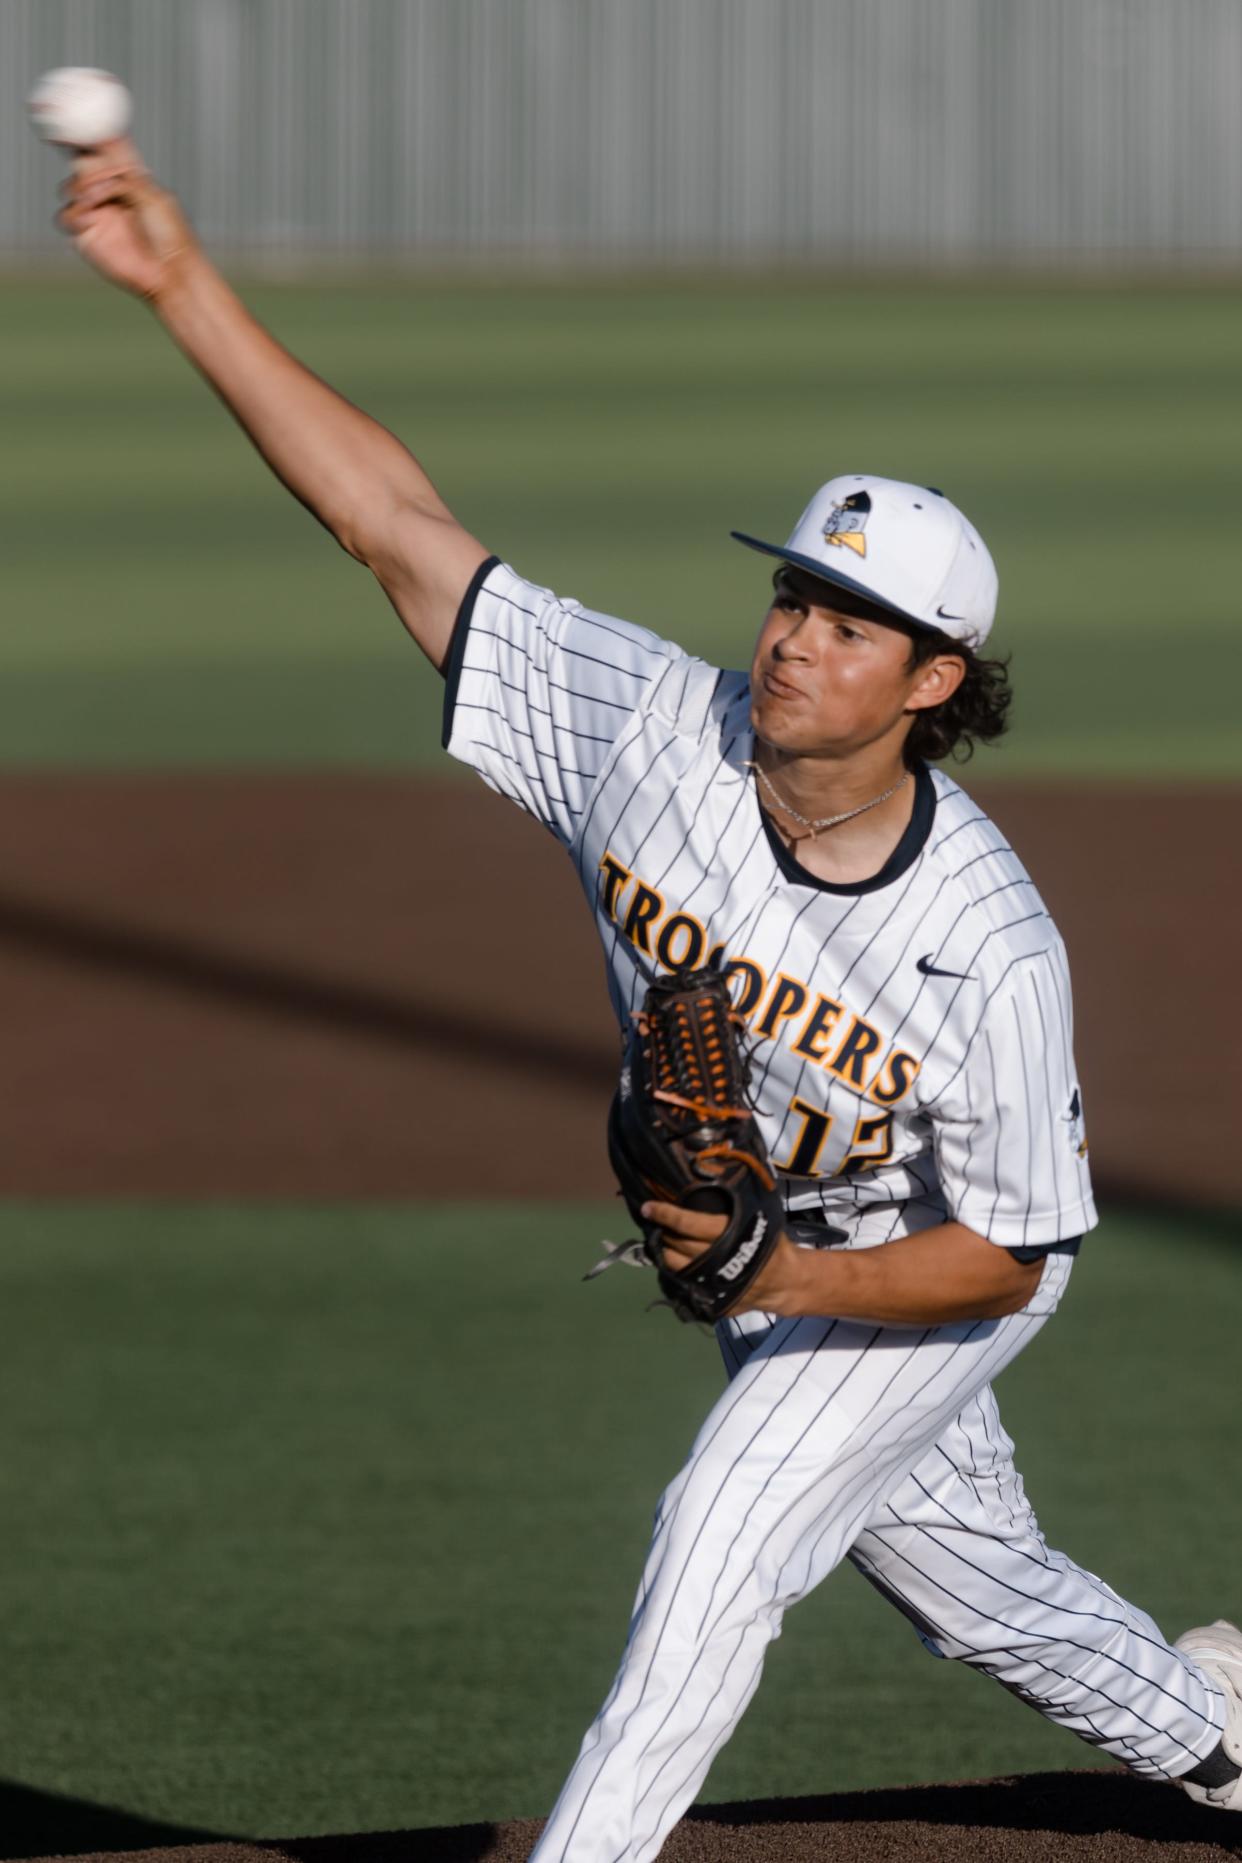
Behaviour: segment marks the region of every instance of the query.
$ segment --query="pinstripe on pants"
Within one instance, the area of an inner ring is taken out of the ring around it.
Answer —
[[[540,1863],[644,1863],[656,1855],[750,1700],[785,1610],[847,1557],[914,1621],[930,1647],[983,1669],[1044,1712],[1142,1772],[1159,1777],[1188,1770],[1218,1743],[1224,1709],[1199,1670],[1169,1648],[1152,1622],[1043,1542],[1015,1472],[988,1383],[1044,1323],[1069,1275],[1070,1259],[1051,1257],[1035,1301],[1018,1315],[918,1330],[821,1319],[779,1321],[757,1314],[729,1325],[724,1343],[734,1376],[700,1430],[687,1463],[663,1496],[621,1666],[531,1859]]]

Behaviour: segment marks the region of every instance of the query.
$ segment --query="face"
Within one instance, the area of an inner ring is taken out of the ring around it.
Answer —
[[[918,710],[941,703],[953,693],[965,672],[964,661],[950,654],[937,655],[916,670],[909,667],[910,643],[905,631],[833,603],[849,603],[848,595],[802,571],[783,569],[757,641],[751,671],[751,718],[758,738],[790,755],[846,754],[889,737],[898,751]]]

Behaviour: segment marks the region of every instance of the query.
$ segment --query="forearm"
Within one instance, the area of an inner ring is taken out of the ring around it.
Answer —
[[[272,471],[353,556],[370,563],[382,549],[384,535],[403,510],[451,524],[451,518],[416,459],[387,429],[346,400],[285,350],[250,313],[205,256],[198,250],[187,253],[168,282],[150,301],[168,333],[225,403]]]
[[[372,569],[407,629],[435,664],[443,666],[462,596],[488,552],[452,518],[417,461],[395,437],[300,364],[254,319],[205,256],[174,197],[153,183],[132,143],[121,137],[74,161],[59,220],[84,257],[111,281],[147,300],[177,344],[225,403],[274,473],[352,555]]]
[[[770,1310],[786,1315],[818,1315],[910,1326],[939,1325],[967,1319],[1000,1317],[1024,1307],[1038,1284],[1042,1263],[1019,1263],[1006,1251],[958,1224],[949,1223],[864,1250],[791,1248],[785,1286],[778,1290]]]

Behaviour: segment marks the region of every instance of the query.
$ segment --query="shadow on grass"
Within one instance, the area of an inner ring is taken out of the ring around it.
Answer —
[[[1075,1857],[1108,1857],[1111,1863],[1144,1863],[1159,1844],[1171,1861],[1242,1856],[1242,1821],[1195,1805],[1172,1786],[1142,1782],[1120,1772],[1086,1771],[1031,1774],[974,1783],[886,1789],[818,1797],[704,1806],[693,1809],[660,1853],[670,1863],[773,1863],[773,1859],[822,1858],[838,1863],[925,1863],[928,1856],[1004,1857],[1010,1863],[1049,1856],[1049,1835]],[[537,1820],[352,1837],[319,1838],[218,1853],[217,1863],[482,1863],[526,1863],[542,1825]]]
[[[216,1841],[216,1833],[148,1820],[132,1813],[12,1783],[0,1781],[0,1859],[21,1859],[43,1856],[71,1856],[85,1853],[154,1850],[172,1846]]]
[[[737,1804],[695,1807],[686,1815],[689,1823],[738,1827],[782,1824],[924,1824],[1011,1832],[1054,1832],[1069,1836],[1109,1835],[1114,1841],[1132,1837],[1145,1856],[1151,1843],[1207,1843],[1226,1854],[1242,1853],[1242,1818],[1196,1805],[1170,1784],[1141,1780],[1121,1771],[1093,1770],[1026,1774],[983,1781],[883,1789],[788,1800],[756,1800]],[[1108,1849],[1109,1857],[1124,1853],[1123,1841]]]
[[[884,1858],[886,1863],[921,1863],[930,1855],[1003,1855],[1013,1863],[1028,1853],[1021,1834],[1031,1834],[1030,1856],[1047,1857],[1049,1833],[1066,1838],[1073,1855],[1142,1863],[1159,1844],[1171,1859],[1242,1856],[1242,1831],[1228,1814],[1197,1807],[1171,1786],[1149,1784],[1117,1771],[1034,1773],[991,1780],[696,1807],[670,1838],[664,1852],[670,1863],[701,1863],[717,1856],[732,1863],[771,1863],[772,1857]],[[538,1820],[287,1840],[224,1839],[14,1785],[0,1786],[0,1858],[140,1856],[175,1863],[525,1863],[541,1828]],[[943,1830],[943,1838],[929,1839],[928,1825]],[[995,1849],[985,1834],[998,1833]]]

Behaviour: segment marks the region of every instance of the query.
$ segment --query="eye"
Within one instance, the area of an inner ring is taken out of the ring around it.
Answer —
[[[837,622],[837,629],[838,637],[850,641],[861,641],[867,639],[863,632],[846,622]]]

